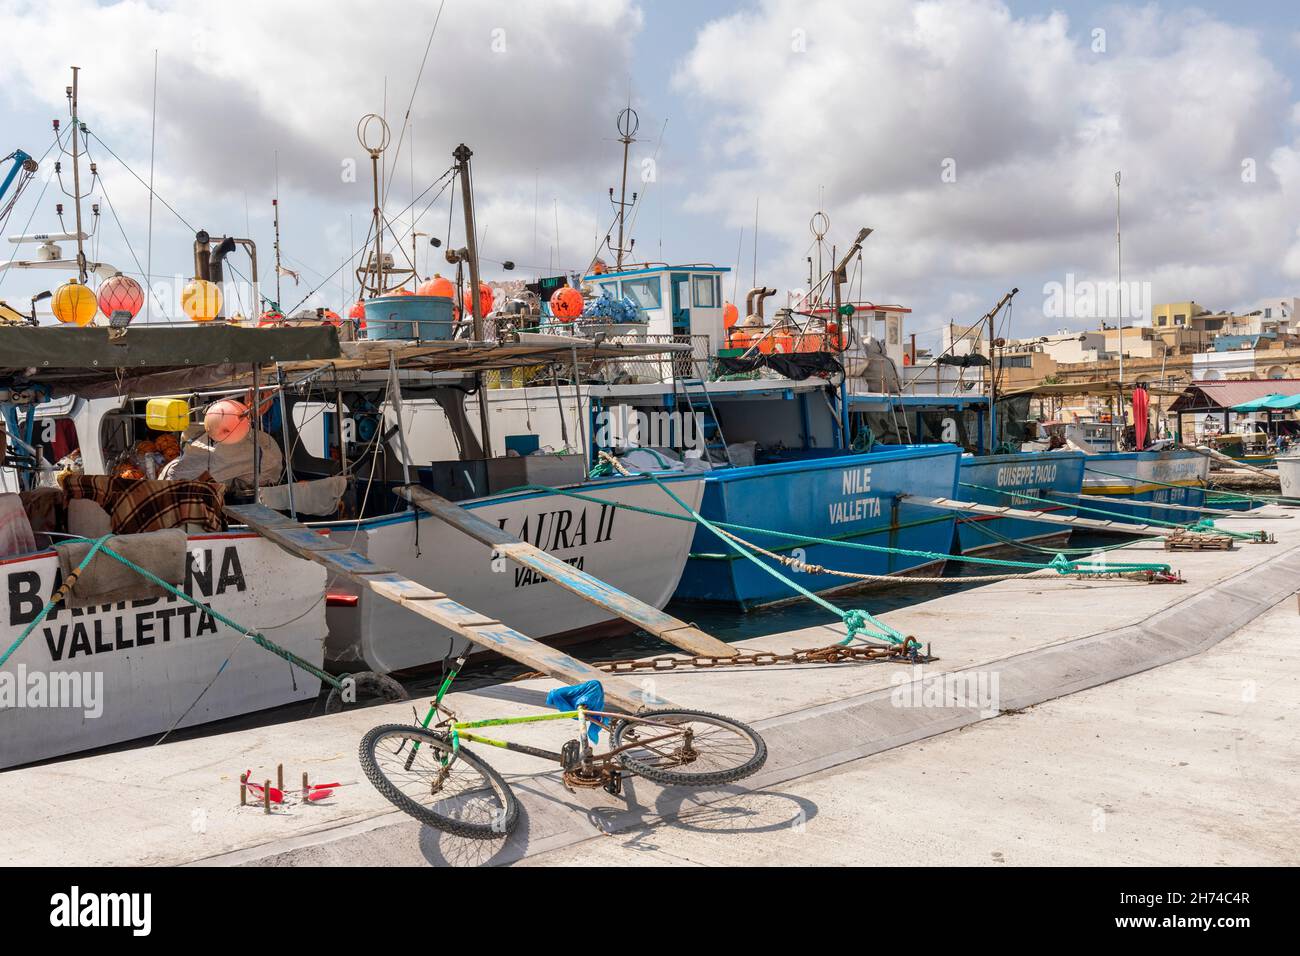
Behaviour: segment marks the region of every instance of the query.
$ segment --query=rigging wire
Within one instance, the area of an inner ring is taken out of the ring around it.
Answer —
[[[135,251],[116,212],[115,207],[107,193],[103,177],[97,176],[100,187],[101,194],[106,203],[137,269],[141,274],[145,274],[145,269],[141,264]],[[152,283],[146,276],[146,283],[149,287],[149,291],[153,295],[164,318],[170,318],[161,300],[157,296],[152,287]],[[99,262],[98,250],[99,236],[97,231],[95,250],[95,260]],[[92,160],[88,148],[86,154],[88,162]]]
[[[395,173],[406,131],[409,126],[411,110],[420,85],[434,37],[436,33],[445,4],[445,0],[441,0],[425,49],[404,117],[402,128],[399,134],[399,140],[394,152],[391,169]],[[386,201],[391,178],[386,172],[384,189],[381,198],[380,209],[384,208]]]
[[[46,176],[43,184],[21,233],[26,234],[39,207],[52,176]],[[13,260],[7,262],[3,270],[0,270],[0,285],[2,285],[8,273]],[[55,139],[42,155],[38,163],[43,161],[50,153],[58,139],[57,133]]]

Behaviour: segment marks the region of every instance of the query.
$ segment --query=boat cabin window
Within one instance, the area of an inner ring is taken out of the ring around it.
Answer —
[[[719,277],[709,275],[698,275],[693,277],[693,306],[704,308],[716,308],[720,305]]]
[[[622,284],[622,294],[633,301],[642,313],[660,308],[662,304],[660,277],[653,277],[624,280]]]

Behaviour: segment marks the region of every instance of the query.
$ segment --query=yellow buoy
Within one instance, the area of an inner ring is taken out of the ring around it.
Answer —
[[[92,322],[98,309],[98,304],[95,294],[86,286],[74,279],[70,280],[56,289],[52,297],[51,310],[60,323],[86,326]]]
[[[198,322],[210,321],[219,315],[222,307],[222,297],[220,287],[212,282],[200,279],[193,279],[183,290],[181,298],[182,309],[191,320]]]

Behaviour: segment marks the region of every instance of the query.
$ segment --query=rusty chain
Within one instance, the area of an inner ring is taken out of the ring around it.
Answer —
[[[848,646],[837,644],[797,650],[787,653],[762,652],[724,657],[705,655],[682,657],[668,655],[632,660],[615,660],[591,663],[592,668],[613,674],[627,674],[645,671],[664,672],[690,667],[698,669],[724,668],[730,666],[767,666],[793,664],[828,664],[846,661],[877,661],[890,660],[912,663],[928,663],[938,659],[920,651],[922,647],[913,637],[899,645],[864,645]],[[512,682],[546,676],[540,672],[530,671],[512,678]]]

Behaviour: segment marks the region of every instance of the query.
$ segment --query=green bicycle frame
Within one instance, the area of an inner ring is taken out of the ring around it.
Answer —
[[[556,761],[560,761],[560,755],[556,753],[463,731],[495,726],[504,726],[558,720],[576,719],[585,724],[587,710],[581,707],[576,710],[506,718],[493,718],[452,723],[449,728],[453,756],[459,748],[461,739],[503,749],[514,750]],[[420,724],[423,729],[428,729],[440,705],[465,662],[465,655],[460,655],[448,673]],[[418,751],[420,745],[418,741],[412,744],[412,755]],[[450,757],[442,757],[439,762],[444,766],[449,762]]]

